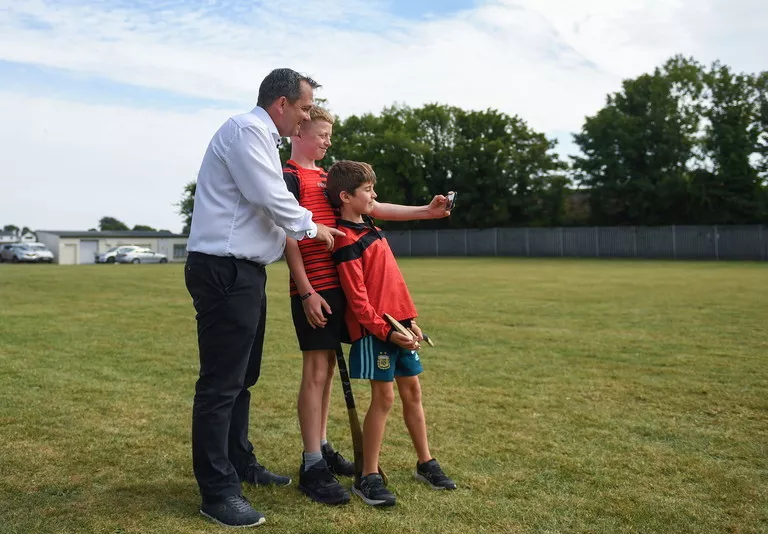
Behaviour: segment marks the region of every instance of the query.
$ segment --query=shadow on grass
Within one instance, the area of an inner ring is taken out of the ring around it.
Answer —
[[[184,518],[195,517],[198,513],[200,501],[199,492],[193,481],[189,483],[172,481],[156,481],[152,482],[123,485],[110,488],[97,496],[94,505],[95,509],[105,511],[119,509],[119,514],[132,516],[144,515]]]

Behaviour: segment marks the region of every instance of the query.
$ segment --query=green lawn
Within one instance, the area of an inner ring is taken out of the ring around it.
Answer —
[[[392,414],[382,456],[399,504],[387,512],[370,508],[356,498],[348,506],[332,508],[310,503],[295,487],[243,490],[256,507],[268,516],[263,531],[275,533],[445,533],[502,532],[768,533],[768,264],[490,259],[407,259],[400,263],[421,314],[420,324],[439,344],[423,350],[425,404],[433,452],[461,488],[454,492],[433,492],[411,478],[415,459],[398,407]],[[0,282],[0,533],[185,533],[222,531],[199,516],[189,443],[192,392],[197,371],[195,324],[191,301],[183,285],[182,266],[51,266],[1,265]],[[285,264],[269,267],[270,305],[262,380],[253,390],[251,434],[260,459],[273,470],[297,477],[301,448],[295,406],[301,363],[289,313]],[[337,383],[329,436],[339,449],[352,455],[345,409]],[[367,407],[367,385],[354,384],[361,413]]]

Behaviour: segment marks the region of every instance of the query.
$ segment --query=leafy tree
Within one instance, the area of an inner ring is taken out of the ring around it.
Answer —
[[[190,230],[193,210],[194,206],[194,198],[196,190],[196,182],[193,181],[186,184],[181,201],[177,205],[179,208],[179,213],[183,216],[184,225],[182,231],[183,234],[188,234]]]
[[[124,223],[115,218],[106,216],[99,219],[99,227],[100,231],[126,231],[130,228]]]
[[[623,83],[622,91],[607,96],[606,106],[595,115],[587,118],[581,132],[573,137],[585,156],[574,157],[574,168],[580,175],[581,181],[590,191],[590,209],[594,222],[600,224],[664,224],[674,222],[685,209],[689,174],[687,164],[693,158],[699,121],[698,99],[702,89],[702,68],[693,61],[678,57],[671,60],[662,68]]]
[[[744,74],[734,74],[729,67],[715,62],[704,77],[706,86],[702,116],[705,124],[702,151],[706,158],[706,164],[695,170],[692,188],[696,222],[707,223],[738,224],[755,222],[763,208],[763,188],[758,169],[753,163],[753,157],[760,152],[760,100],[756,77]]]
[[[6,225],[3,227],[3,231],[8,232],[18,232],[20,228],[14,225]]]
[[[134,231],[147,231],[156,232],[157,230],[150,226],[146,225],[136,225],[131,229]]]

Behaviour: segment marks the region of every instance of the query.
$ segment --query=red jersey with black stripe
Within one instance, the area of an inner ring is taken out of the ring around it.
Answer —
[[[283,170],[284,179],[289,190],[293,193],[300,205],[311,211],[313,215],[312,220],[317,223],[332,227],[336,226],[337,215],[325,195],[327,175],[323,169],[307,169],[298,165],[294,160],[288,160]],[[337,271],[330,254],[323,243],[312,239],[302,239],[298,243],[307,276],[314,290],[319,291],[340,287]],[[290,282],[290,296],[299,294],[294,281],[291,277]]]
[[[399,321],[409,321],[418,315],[404,279],[389,245],[381,230],[374,226],[370,218],[366,218],[366,222],[361,224],[341,220],[337,221],[338,228],[347,235],[335,237],[333,257],[348,304],[345,318],[352,343],[370,333],[386,341],[392,329],[388,322],[382,316],[386,312]]]

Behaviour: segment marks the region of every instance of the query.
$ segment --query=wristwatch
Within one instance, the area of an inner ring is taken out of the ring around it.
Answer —
[[[315,226],[311,229],[306,231],[306,237],[312,239],[314,239],[317,235],[317,225],[312,225]]]

